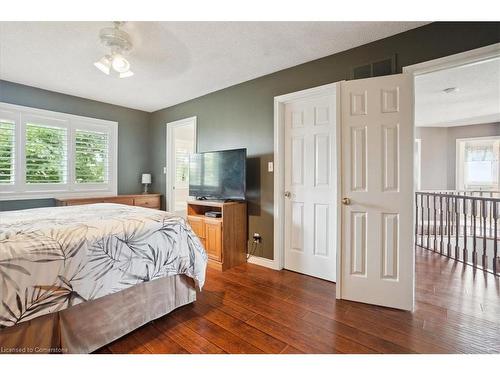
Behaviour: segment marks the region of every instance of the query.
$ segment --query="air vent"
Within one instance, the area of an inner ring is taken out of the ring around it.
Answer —
[[[360,79],[388,75],[396,73],[396,55],[380,60],[372,62],[359,66],[353,68],[351,74],[351,79]]]

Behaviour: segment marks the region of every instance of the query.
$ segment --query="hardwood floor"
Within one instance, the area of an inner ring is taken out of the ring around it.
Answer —
[[[179,308],[170,314],[146,325],[101,349],[96,353],[355,353],[500,353],[500,302],[499,279],[493,276],[419,248],[416,252],[416,309],[413,313],[335,299],[335,284],[289,271],[276,271],[246,263],[224,272],[208,269],[206,285],[193,304]]]

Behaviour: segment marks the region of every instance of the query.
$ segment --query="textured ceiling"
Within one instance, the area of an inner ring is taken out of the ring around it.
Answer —
[[[415,101],[415,120],[417,126],[445,127],[495,122],[500,122],[500,58],[450,69],[442,70],[423,75],[417,77],[415,83],[416,96]],[[442,92],[445,88],[455,88],[459,91],[448,93]]]
[[[146,111],[155,111],[238,83],[393,35],[426,24],[421,22],[127,22],[124,28],[132,35],[134,47],[129,56],[134,76],[125,80],[107,76],[97,70],[93,65],[107,50],[99,43],[98,34],[100,29],[111,24],[104,22],[0,22],[0,75],[1,79]]]

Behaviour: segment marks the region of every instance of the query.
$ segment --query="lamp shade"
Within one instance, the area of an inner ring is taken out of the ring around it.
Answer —
[[[142,183],[145,184],[150,184],[151,182],[151,174],[142,174]]]

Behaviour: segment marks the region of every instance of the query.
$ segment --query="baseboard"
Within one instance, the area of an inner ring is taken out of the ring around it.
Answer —
[[[273,269],[278,270],[279,268],[274,260],[269,259],[251,255],[247,260],[248,263],[254,264],[265,267]]]

